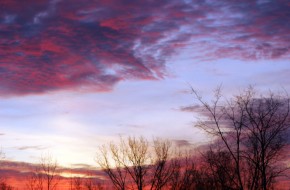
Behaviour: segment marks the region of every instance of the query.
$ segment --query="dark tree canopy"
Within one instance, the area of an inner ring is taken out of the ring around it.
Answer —
[[[212,171],[218,170],[221,163],[220,154],[226,154],[222,157],[227,157],[228,162],[233,161],[234,165],[231,176],[233,176],[230,182],[220,179],[225,174],[221,171],[215,172],[220,181],[220,187],[230,184],[235,189],[265,190],[271,188],[275,182],[275,178],[282,174],[287,168],[282,164],[284,149],[289,142],[287,138],[289,133],[290,125],[290,119],[289,115],[290,107],[289,98],[287,93],[276,93],[270,92],[267,94],[259,94],[251,87],[250,87],[238,95],[234,96],[230,99],[223,98],[220,87],[215,92],[215,99],[209,103],[202,98],[195,89],[191,89],[202,108],[203,118],[195,125],[216,137],[218,141],[222,142],[223,148],[219,152],[208,154],[207,157],[209,165],[214,166]],[[224,165],[221,169],[224,169],[228,166]]]

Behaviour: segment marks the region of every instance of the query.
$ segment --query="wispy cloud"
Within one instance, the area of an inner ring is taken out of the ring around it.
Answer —
[[[39,165],[25,162],[9,161],[0,161],[1,165],[1,168],[0,173],[4,173],[8,174],[11,173],[11,176],[18,177],[20,176],[25,177],[28,173],[36,171],[35,170],[35,168]],[[72,165],[72,167],[70,168],[58,166],[58,172],[63,173],[80,174],[85,175],[90,173],[94,173],[99,176],[104,175],[103,171],[99,170],[92,166],[84,164],[75,164],[77,165]]]
[[[180,111],[189,112],[197,112],[201,110],[203,108],[199,105],[192,105],[190,106],[184,106],[180,107]]]
[[[30,149],[37,150],[42,150],[47,149],[47,147],[41,146],[21,146],[19,147],[15,147],[16,149],[21,150],[26,150]]]
[[[174,142],[176,146],[181,147],[189,147],[193,145],[187,140],[175,140],[172,142]]]
[[[226,58],[247,59],[289,59],[289,38],[290,29],[288,24],[290,19],[289,2],[285,0],[273,1],[256,1],[244,0],[232,1],[228,0],[216,1],[193,0],[189,1],[172,0],[168,1],[128,1],[124,0],[100,1],[82,1],[70,0],[54,1],[50,0],[21,2],[14,0],[1,1],[0,26],[0,74],[2,78],[0,84],[0,94],[11,94],[18,95],[32,93],[41,93],[49,91],[74,88],[101,91],[109,90],[120,81],[130,79],[157,79],[166,76],[166,60],[185,47],[189,48],[195,58],[210,59]]]

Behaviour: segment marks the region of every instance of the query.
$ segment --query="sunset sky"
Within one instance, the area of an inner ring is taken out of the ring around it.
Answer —
[[[0,0],[0,145],[8,161],[36,162],[44,152],[51,152],[62,166],[73,166],[77,164],[97,165],[94,160],[98,146],[127,135],[168,138],[180,145],[200,145],[208,137],[193,127],[195,118],[191,108],[195,102],[190,91],[190,85],[207,97],[216,86],[222,84],[224,94],[234,94],[251,84],[260,90],[278,90],[285,89],[290,93],[290,0],[146,0]]]

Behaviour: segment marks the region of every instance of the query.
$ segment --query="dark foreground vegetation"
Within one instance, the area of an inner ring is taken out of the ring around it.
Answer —
[[[130,189],[143,190],[237,190],[265,190],[276,189],[279,176],[287,175],[287,148],[289,144],[290,116],[289,118],[290,105],[289,98],[286,92],[277,94],[270,92],[265,95],[258,94],[250,87],[238,95],[228,99],[222,96],[220,88],[215,91],[215,99],[208,101],[204,100],[196,90],[192,89],[193,94],[198,102],[194,111],[199,114],[199,120],[194,125],[209,134],[213,139],[211,144],[205,145],[198,151],[194,151],[177,147],[169,141],[155,138],[152,143],[143,137],[134,137],[120,138],[119,142],[110,143],[98,148],[96,162],[106,174],[110,183],[104,185],[91,183],[89,178],[71,177],[69,190],[92,190],[109,189],[126,190]],[[52,190],[57,189],[59,180],[57,165],[50,157],[46,157],[31,174],[27,179],[26,189],[33,190]],[[2,181],[0,185],[0,190],[13,189]]]
[[[149,189],[159,190],[163,189],[180,190],[205,190],[209,189],[224,190],[265,190],[274,189],[277,177],[282,176],[288,168],[285,162],[285,157],[287,153],[286,148],[289,143],[288,134],[289,136],[290,122],[289,113],[290,109],[289,98],[286,93],[275,94],[270,92],[266,95],[262,95],[256,94],[255,90],[250,87],[240,94],[229,99],[222,96],[220,87],[214,92],[215,98],[209,102],[205,101],[196,90],[192,89],[194,95],[199,104],[195,106],[195,111],[199,114],[200,118],[195,126],[203,130],[214,137],[213,144],[211,144],[201,152],[201,161],[193,157],[197,153],[184,152],[172,149],[170,141],[163,141],[159,139],[155,139],[151,148],[148,141],[142,137],[138,138],[130,137],[125,140],[121,138],[120,142],[117,144],[112,143],[106,146],[100,148],[97,162],[110,178],[115,188],[119,190],[132,189]]]

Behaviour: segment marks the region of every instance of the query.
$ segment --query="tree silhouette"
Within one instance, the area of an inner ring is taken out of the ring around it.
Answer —
[[[169,160],[171,143],[160,139],[155,139],[153,142],[153,148],[150,152],[149,142],[143,137],[135,138],[137,137],[129,137],[126,139],[121,138],[119,144],[110,143],[108,146],[102,146],[99,151],[99,155],[97,157],[97,162],[109,177],[116,189],[122,190],[130,188],[141,190],[143,190],[145,187],[152,190],[160,190],[168,184],[174,172],[174,162]]]
[[[172,160],[171,169],[172,167],[173,172],[170,179],[168,189],[173,190],[178,190],[195,189],[197,180],[196,181],[197,177],[199,177],[193,157],[187,152],[181,152],[179,151],[178,155],[173,159]]]
[[[289,109],[290,107],[288,94],[276,94],[271,92],[266,95],[257,95],[255,91],[251,86],[243,92],[229,100],[222,97],[220,87],[215,92],[215,99],[210,103],[203,100],[196,90],[191,90],[202,107],[203,118],[195,125],[208,133],[217,137],[223,143],[224,147],[223,151],[227,151],[230,158],[234,163],[233,176],[232,180],[233,188],[241,190],[246,189],[260,189],[265,190],[270,188],[273,184],[275,178],[281,174],[286,169],[280,164],[281,155],[285,146],[288,142],[287,137],[290,127]]]
[[[26,188],[30,190],[55,190],[60,180],[59,176],[58,167],[59,167],[56,160],[49,154],[45,155],[42,155],[40,159],[40,163],[35,167],[35,171],[28,177],[26,185]]]
[[[129,137],[125,140],[120,138],[120,144],[118,145],[112,143],[107,147],[103,146],[100,150],[101,155],[97,156],[97,161],[101,168],[106,172],[116,188],[122,190],[126,189],[129,184],[127,183],[128,175],[133,182],[136,189],[141,190],[144,188],[146,184],[145,177],[149,170],[150,159],[148,149],[149,145],[147,140],[143,137],[137,138],[133,137]],[[115,165],[115,167],[111,165],[109,156],[107,151],[110,151],[110,155]]]

